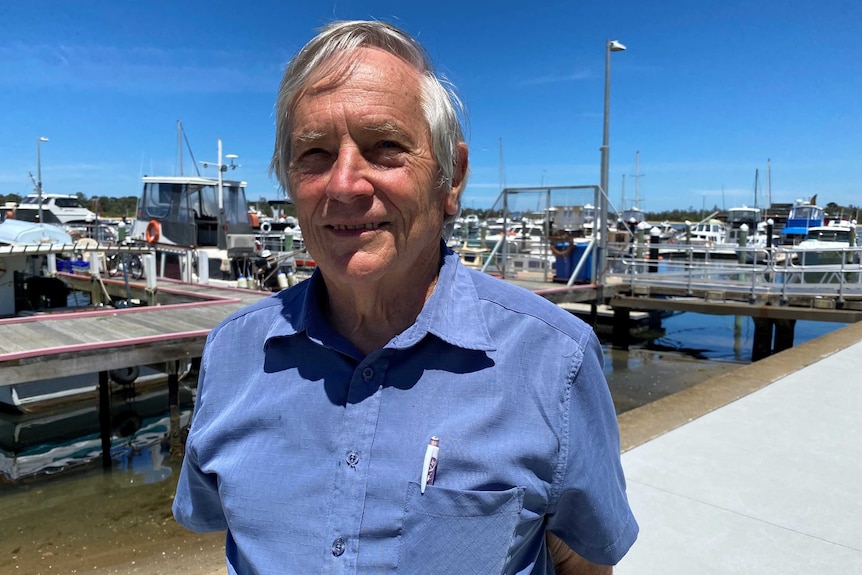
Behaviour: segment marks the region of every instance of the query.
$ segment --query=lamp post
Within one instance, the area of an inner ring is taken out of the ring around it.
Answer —
[[[606,44],[605,73],[603,131],[603,139],[601,149],[601,167],[599,208],[594,229],[599,232],[599,242],[598,267],[595,280],[598,284],[600,274],[605,270],[607,262],[607,236],[608,202],[609,154],[609,122],[610,100],[610,58],[611,52],[623,51],[627,48],[617,40],[608,40]]]
[[[49,142],[48,138],[44,137],[40,137],[36,139],[37,161],[37,184],[38,206],[38,219],[40,224],[43,223],[42,202],[42,191],[41,168],[40,148],[42,142]]]

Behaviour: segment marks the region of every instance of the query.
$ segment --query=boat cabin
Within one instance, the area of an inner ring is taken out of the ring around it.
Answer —
[[[729,209],[726,222],[727,236],[724,243],[738,245],[739,241],[739,232],[743,224],[747,226],[749,234],[753,235],[759,232],[762,217],[760,208],[743,206]]]
[[[810,228],[815,227],[823,226],[825,213],[824,208],[816,205],[812,202],[801,200],[797,200],[790,212],[787,219],[785,227],[781,231],[782,244],[787,245],[796,245],[805,238]]]
[[[136,218],[131,234],[133,238],[144,239],[153,244],[158,243],[202,247],[213,247],[224,250],[236,247],[236,242],[230,241],[233,235],[252,235],[253,231],[249,215],[245,193],[246,182],[202,177],[145,177],[143,179],[143,190],[138,202]]]

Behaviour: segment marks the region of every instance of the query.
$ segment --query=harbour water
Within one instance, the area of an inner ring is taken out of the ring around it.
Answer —
[[[171,447],[169,436],[170,417],[166,392],[126,398],[116,422],[112,449],[113,469],[109,474],[101,470],[98,427],[93,427],[95,404],[25,416],[0,413],[0,541],[0,573],[112,573],[111,565],[125,565],[135,560],[145,574],[175,572],[156,565],[182,554],[203,553],[222,544],[220,536],[196,535],[185,531],[172,521],[170,507],[181,458]],[[751,319],[686,313],[663,319],[661,325],[625,351],[614,350],[605,342],[606,374],[618,413],[624,412],[750,363],[754,327]],[[794,332],[797,345],[843,327],[835,324],[798,321]],[[192,409],[190,382],[186,380],[179,418],[186,424]],[[153,403],[164,407],[152,410]]]

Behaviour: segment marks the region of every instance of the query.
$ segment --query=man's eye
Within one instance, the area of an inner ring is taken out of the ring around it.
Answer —
[[[303,152],[301,156],[304,157],[308,157],[326,153],[325,149],[319,148],[313,148]]]
[[[383,141],[379,143],[379,147],[383,149],[391,150],[396,149],[400,150],[402,148],[401,145],[394,141]]]

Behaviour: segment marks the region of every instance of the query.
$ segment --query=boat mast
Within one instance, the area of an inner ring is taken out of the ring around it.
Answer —
[[[633,207],[640,210],[639,183],[639,179],[644,175],[639,172],[639,151],[636,151],[636,167],[635,174],[632,175],[635,179],[635,198],[634,202]]]
[[[768,157],[767,162],[767,198],[766,196],[767,203],[767,207],[772,206],[771,195],[771,161]]]
[[[621,192],[621,201],[620,208],[621,212],[625,210],[625,179],[626,175],[624,174],[622,175]]]
[[[757,167],[755,171],[754,192],[754,207],[757,208],[758,206],[758,177],[759,173]]]
[[[178,174],[181,178],[183,175],[183,167],[182,158],[183,154],[182,149],[182,125],[180,120],[177,120],[177,158]]]

